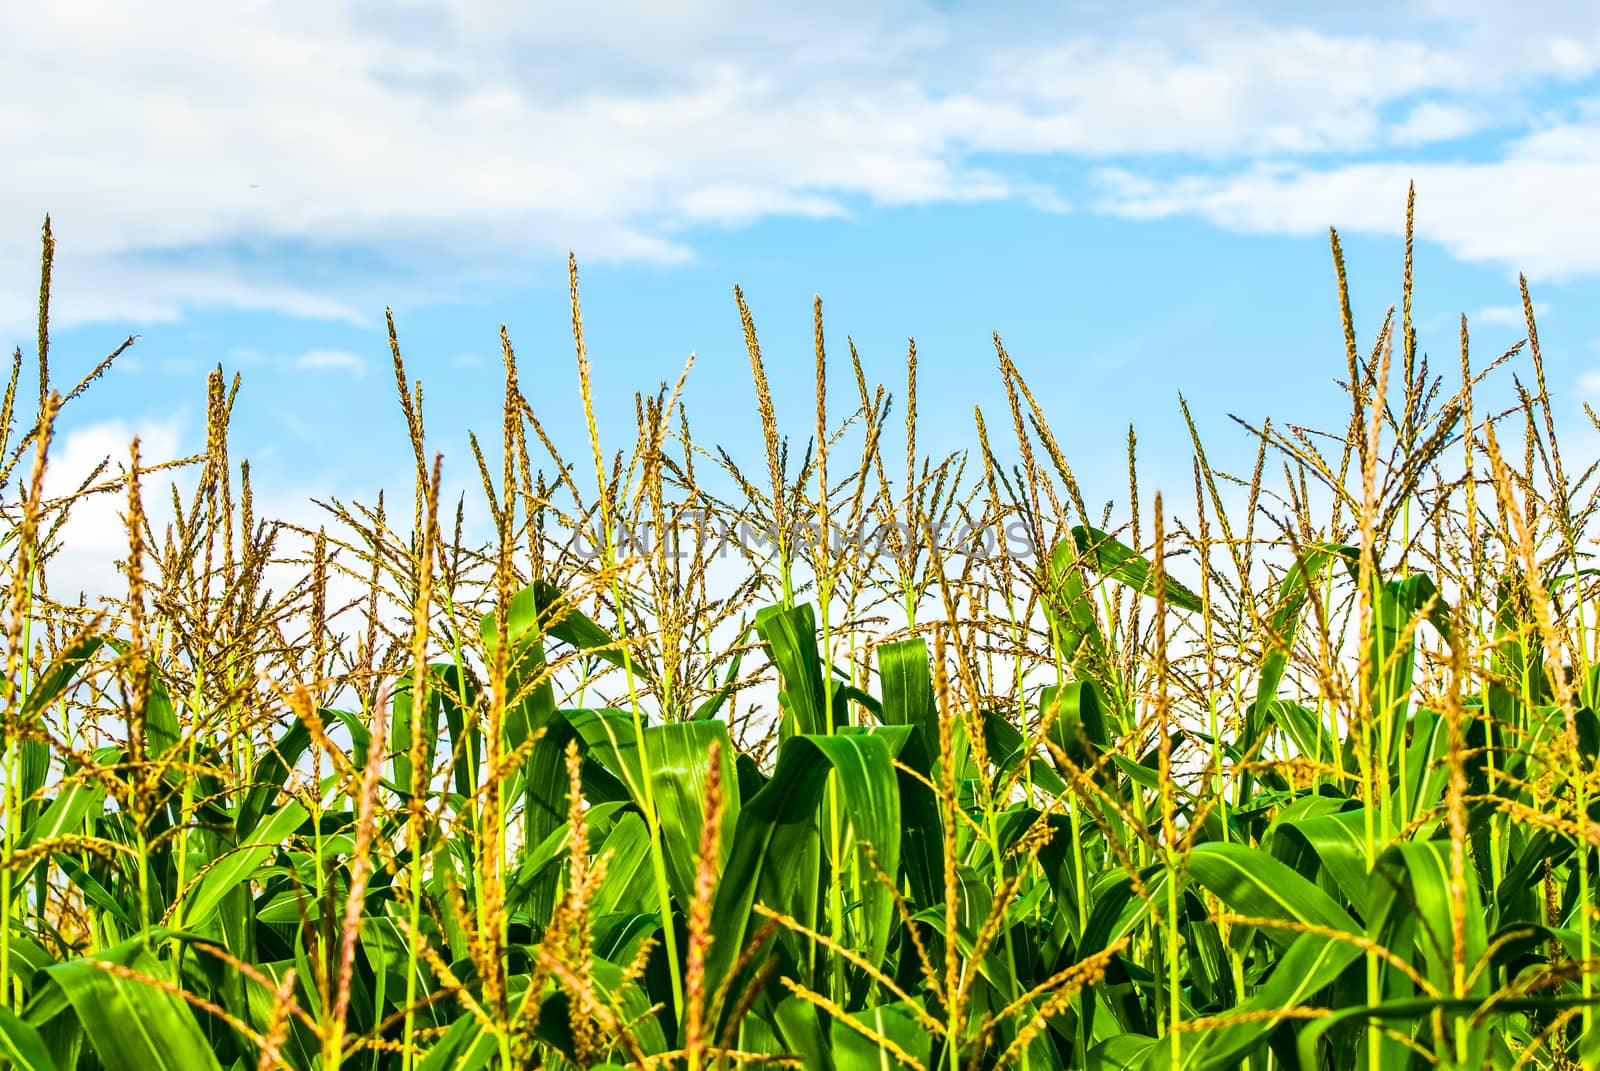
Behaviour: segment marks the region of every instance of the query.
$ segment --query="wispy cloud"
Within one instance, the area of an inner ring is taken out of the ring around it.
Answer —
[[[1481,308],[1470,322],[1485,326],[1500,325],[1524,327],[1526,322],[1523,306],[1518,305],[1497,305]],[[1536,301],[1532,303],[1535,318],[1544,317],[1550,310],[1549,303]]]
[[[119,418],[89,424],[68,431],[52,450],[44,478],[47,497],[71,495],[99,469],[90,487],[107,485],[128,471],[131,441],[138,436],[143,464],[154,464],[180,458],[185,420],[179,415],[160,421],[130,422]],[[68,520],[58,533],[61,549],[52,557],[49,568],[52,591],[70,598],[80,590],[95,597],[123,590],[125,582],[116,563],[128,556],[129,542],[122,516],[127,504],[126,492],[118,486],[79,499],[68,509]],[[180,470],[149,479],[145,486],[147,501],[161,508],[163,490],[174,481],[185,491],[194,485],[193,470]]]
[[[1408,182],[1415,181],[1421,205],[1417,226],[1420,237],[1438,242],[1463,261],[1527,269],[1528,274],[1552,281],[1600,271],[1600,217],[1578,210],[1600,185],[1600,119],[1590,107],[1578,118],[1558,123],[1512,142],[1498,159],[1485,162],[1420,163],[1384,162],[1316,166],[1300,163],[1259,163],[1222,175],[1189,174],[1173,178],[1151,178],[1126,169],[1102,169],[1097,175],[1100,210],[1140,219],[1195,216],[1232,230],[1255,233],[1310,235],[1324,232],[1331,223],[1351,232],[1398,234],[1403,228],[1402,202]]]
[[[1426,100],[1411,109],[1402,120],[1389,131],[1388,140],[1397,146],[1413,146],[1455,140],[1476,132],[1490,121],[1488,115],[1479,109],[1443,104]]]
[[[1317,163],[1463,136],[1487,122],[1527,126],[1527,95],[1548,81],[1589,76],[1600,63],[1600,15],[1590,4],[1551,4],[1513,18],[1487,2],[1370,4],[1372,30],[1360,30],[1360,1],[1345,22],[1293,20],[1277,5],[1240,2],[1225,16],[1177,4],[1149,7],[1131,21],[1117,4],[1087,3],[1062,12],[820,0],[801,13],[714,0],[665,8],[641,0],[609,6],[606,17],[491,1],[412,0],[375,18],[369,0],[259,4],[222,15],[196,0],[137,9],[107,0],[0,8],[0,150],[29,164],[0,171],[0,328],[26,329],[39,217],[53,211],[62,248],[58,322],[167,320],[213,304],[353,321],[426,271],[434,287],[539,252],[577,248],[586,258],[679,263],[694,257],[694,226],[741,225],[774,215],[839,216],[866,206],[1017,200],[1059,212],[1068,199],[1029,169],[1040,157],[1115,164],[1134,183],[1115,184],[1103,208],[1132,215],[1199,214],[1229,225],[1284,231],[1393,218],[1395,189],[1420,168],[1406,162]],[[1531,189],[1533,227],[1519,240],[1510,207],[1476,241],[1445,226],[1445,241],[1466,258],[1518,260],[1541,244],[1552,267],[1594,271],[1600,244],[1543,223],[1594,188],[1591,167],[1548,139],[1489,165],[1433,165],[1429,211],[1435,221],[1494,190]],[[331,250],[352,252],[340,277],[316,278],[299,269]],[[1184,161],[1205,165],[1199,177],[1169,178]]]
[[[304,370],[338,370],[347,372],[359,378],[364,375],[365,367],[363,359],[358,355],[346,351],[330,349],[315,349],[302,354],[295,360],[295,367]]]

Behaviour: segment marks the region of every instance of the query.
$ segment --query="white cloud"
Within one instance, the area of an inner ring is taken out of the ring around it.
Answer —
[[[1485,125],[1487,120],[1484,114],[1474,109],[1428,101],[1417,105],[1389,133],[1389,139],[1393,144],[1406,146],[1453,140],[1475,132]]]
[[[153,466],[204,450],[191,439],[190,420],[182,413],[158,420],[117,418],[88,424],[60,432],[47,461],[45,485],[47,499],[72,494],[105,462],[90,486],[97,487],[120,479],[127,470],[131,440],[139,437],[141,466]],[[91,607],[104,598],[123,598],[127,582],[117,563],[128,557],[129,543],[124,519],[128,493],[122,484],[73,501],[58,535],[59,549],[46,568],[52,596],[72,603],[81,591]],[[330,497],[332,487],[324,473],[297,471],[293,486],[253,485],[256,521],[282,521],[310,531],[330,523],[328,514],[311,500]],[[144,508],[159,539],[172,514],[170,487],[176,483],[181,499],[187,504],[201,474],[198,464],[147,475],[142,482]],[[279,551],[288,553],[298,537],[288,533],[281,537]],[[288,566],[274,565],[271,572],[280,579],[288,573]]]
[[[219,10],[194,0],[136,7],[105,0],[64,0],[46,5],[0,7],[0,152],[27,165],[0,169],[0,328],[25,331],[31,312],[39,218],[52,211],[61,245],[56,322],[169,320],[202,305],[241,307],[357,322],[408,291],[427,297],[477,273],[507,271],[531,254],[576,248],[584,258],[683,263],[695,254],[688,227],[744,224],[770,215],[837,216],[858,206],[1016,199],[1056,211],[1062,195],[1026,172],[1014,155],[1104,158],[1197,157],[1213,162],[1369,151],[1461,133],[1485,101],[1502,113],[1543,80],[1586,76],[1600,63],[1600,15],[1584,4],[1548,5],[1512,18],[1490,4],[1383,6],[1364,24],[1356,1],[1345,22],[1288,22],[1280,4],[1239,3],[1225,16],[1173,4],[1129,19],[1118,4],[1084,3],[1067,12],[934,9],[906,0],[870,5],[824,0],[800,10],[708,0],[695,5],[610,4],[602,18],[581,7],[414,0],[398,7],[357,0],[293,0]],[[1329,197],[1305,210],[1323,226]],[[335,261],[339,276],[305,269]],[[1386,172],[1360,186],[1390,185]]]
[[[68,430],[53,444],[45,470],[45,492],[48,499],[72,494],[105,462],[90,486],[98,486],[117,479],[129,468],[130,446],[136,435],[140,439],[141,467],[180,458],[184,421],[179,415],[161,421],[112,419]],[[51,591],[58,600],[74,601],[79,590],[93,597],[125,591],[125,582],[115,563],[128,557],[129,541],[122,518],[127,506],[126,490],[119,487],[79,499],[68,508],[68,519],[59,532],[60,549],[47,566]],[[142,484],[146,506],[159,511],[169,499],[165,491],[174,480],[182,488],[192,487],[193,474],[180,470],[149,476]]]
[[[1600,395],[1600,371],[1589,371],[1579,375],[1577,382],[1579,390],[1585,394],[1593,396]]]
[[[1600,183],[1600,119],[1591,116],[1555,125],[1512,143],[1501,158],[1493,161],[1410,164],[1394,162],[1360,163],[1319,168],[1299,163],[1261,163],[1221,176],[1191,174],[1158,181],[1123,169],[1103,169],[1095,175],[1102,194],[1099,210],[1143,220],[1193,215],[1228,229],[1250,233],[1306,235],[1323,234],[1331,224],[1347,232],[1392,235],[1403,232],[1406,186],[1414,179],[1418,194],[1417,236],[1437,242],[1458,259],[1526,271],[1532,277],[1555,281],[1600,270],[1600,217],[1583,209]]]
[[[295,362],[295,367],[304,370],[340,370],[345,371],[359,378],[364,375],[365,366],[362,358],[358,355],[345,351],[328,349],[315,349],[300,355]]]
[[[1188,33],[1114,42],[1088,37],[1012,50],[988,100],[963,102],[974,134],[996,147],[1102,156],[1121,153],[1190,153],[1208,156],[1271,152],[1306,153],[1367,149],[1378,141],[1382,105],[1418,91],[1464,89],[1472,77],[1465,56],[1419,42],[1256,25],[1226,27],[1178,16],[1172,24],[1188,26]]]
[[[1509,326],[1524,327],[1527,321],[1522,305],[1500,305],[1482,308],[1469,322],[1484,326]],[[1546,315],[1550,307],[1548,303],[1536,301],[1532,303],[1536,321]]]

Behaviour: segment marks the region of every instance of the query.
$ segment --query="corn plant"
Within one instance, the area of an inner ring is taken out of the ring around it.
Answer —
[[[1331,235],[1350,420],[1335,432],[1240,420],[1256,456],[1247,475],[1215,469],[1190,417],[1193,486],[1145,492],[1129,432],[1126,501],[1095,512],[1017,361],[993,339],[1005,409],[975,414],[971,449],[943,457],[919,449],[914,344],[903,388],[872,384],[852,343],[844,389],[829,386],[821,301],[814,306],[815,398],[792,450],[749,304],[735,291],[765,451],[758,467],[694,438],[680,377],[635,400],[636,423],[619,447],[598,423],[574,262],[568,268],[587,458],[571,463],[530,405],[506,329],[499,453],[470,439],[482,499],[450,505],[391,314],[388,339],[416,477],[409,507],[327,501],[316,529],[255,515],[248,465],[230,460],[229,424],[241,383],[210,373],[205,454],[147,464],[136,443],[68,495],[46,495],[44,476],[59,415],[133,340],[63,395],[51,384],[48,322],[52,241],[45,221],[35,415],[18,419],[23,353],[16,351],[0,417],[6,633],[0,844],[0,1067],[27,1071],[471,1071],[525,1067],[1116,1070],[1600,1067],[1594,893],[1600,871],[1600,590],[1588,558],[1596,471],[1564,463],[1526,283],[1527,340],[1489,361],[1473,359],[1463,318],[1457,365],[1436,373],[1411,329],[1411,202],[1401,309],[1359,343],[1337,235]],[[123,591],[93,607],[54,598],[48,580],[72,506],[95,494],[118,497],[127,535]]]

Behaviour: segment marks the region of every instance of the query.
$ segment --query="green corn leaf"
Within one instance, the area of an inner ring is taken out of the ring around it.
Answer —
[[[837,1018],[829,1023],[829,1039],[834,1067],[839,1071],[908,1071],[917,1066],[927,1069],[931,1061],[932,1039],[912,1008],[898,1002],[891,1004],[879,1005],[849,1014],[850,1018],[872,1033],[891,1041],[917,1063],[906,1063],[868,1036]]]
[[[166,979],[169,969],[155,959],[139,939],[109,949],[90,960],[74,959],[43,970],[41,982],[46,988],[30,1004],[22,1017],[37,1029],[56,1015],[69,1013],[76,1017],[105,1071],[220,1071],[220,1064],[188,1005],[175,995],[137,978]],[[94,965],[94,961],[116,965],[132,973],[135,978],[116,974]]]
[[[625,657],[625,648],[621,641],[575,607],[558,587],[538,579],[526,590],[531,591],[536,614],[545,634],[561,641],[576,649],[596,656],[620,668],[628,665],[635,674],[651,680],[651,672],[647,664]]]
[[[1076,547],[1071,541],[1064,540],[1052,551],[1048,596],[1043,602],[1043,610],[1051,629],[1052,640],[1063,661],[1073,666],[1079,676],[1102,680],[1102,675],[1112,672],[1107,659],[1106,645],[1091,598],[1076,563]]]
[[[70,881],[82,892],[88,901],[106,913],[104,920],[108,926],[113,921],[120,923],[125,934],[130,935],[141,928],[136,918],[137,909],[133,903],[126,902],[91,874],[73,856],[63,853],[56,856],[56,862]]]
[[[805,735],[826,733],[830,713],[824,709],[824,685],[816,643],[815,613],[809,603],[792,607],[770,606],[757,611],[755,628],[769,649],[771,659],[778,669],[782,687],[780,700],[785,712],[785,724],[791,726],[790,732]]]
[[[469,1013],[462,1013],[417,1066],[420,1071],[479,1071],[490,1066],[490,1061],[498,1056],[498,1044],[493,1035],[484,1031],[476,1017]]]
[[[57,1066],[36,1028],[20,1019],[4,1004],[0,1002],[0,1055],[16,1071],[57,1071]]]
[[[1111,734],[1106,717],[1107,705],[1101,688],[1092,680],[1076,680],[1041,688],[1039,707],[1041,720],[1050,720],[1049,738],[1081,769],[1093,769],[1105,749],[1110,746]]]
[[[1412,951],[1401,938],[1408,935],[1431,983],[1439,992],[1452,993],[1452,964],[1455,950],[1451,886],[1450,845],[1447,841],[1393,844],[1379,858],[1371,876],[1369,898],[1373,913],[1369,928],[1377,940],[1409,959]],[[1474,872],[1470,867],[1461,875],[1465,898],[1461,905],[1464,945],[1459,951],[1470,975],[1486,956],[1488,942],[1483,910]],[[1467,995],[1488,996],[1490,977],[1487,971],[1480,971]]]
[[[1181,1049],[1175,1063],[1167,1039],[1159,1039],[1147,1052],[1141,1071],[1229,1071],[1245,1055],[1262,1044],[1290,1012],[1311,1002],[1316,993],[1332,983],[1364,954],[1356,943],[1328,939],[1312,932],[1298,936],[1272,969],[1270,976],[1249,999],[1240,1002],[1231,1012],[1238,1017],[1231,1022],[1226,1014],[1209,1027],[1178,1033]]]
[[[1159,596],[1151,563],[1135,551],[1106,533],[1092,527],[1074,526],[1071,531],[1073,548],[1094,571],[1154,598]],[[1170,576],[1165,576],[1164,599],[1170,607],[1198,614],[1203,608],[1203,599]]]
[[[817,1006],[791,995],[777,1002],[773,1008],[772,1023],[784,1049],[799,1056],[805,1068],[816,1068],[820,1071],[834,1071],[829,1032],[822,1021]]]
[[[1444,620],[1444,631],[1448,634],[1448,620],[1439,615],[1448,611],[1431,578],[1423,574],[1413,574],[1403,579],[1392,580],[1379,588],[1368,640],[1369,672],[1366,684],[1369,706],[1377,723],[1378,746],[1387,748],[1382,758],[1392,772],[1400,769],[1405,726],[1412,689],[1417,638],[1413,622],[1421,614],[1435,621]]]
[[[1342,1008],[1307,1023],[1296,1039],[1297,1054],[1302,1068],[1319,1067],[1318,1044],[1331,1032],[1346,1025],[1373,1020],[1384,1022],[1424,1022],[1436,1012],[1445,1012],[1447,1023],[1463,1018],[1484,1015],[1492,1017],[1533,1013],[1552,1014],[1568,1009],[1600,1005],[1600,997],[1505,997],[1486,1007],[1476,998],[1427,997],[1387,1001],[1377,1005]],[[1459,1064],[1451,1052],[1444,1066],[1483,1067],[1482,1055],[1475,1062],[1470,1052]]]
[[[1133,893],[1133,883],[1126,873],[1114,871],[1097,882],[1091,893],[1093,905],[1079,946],[1081,958],[1104,950],[1131,933],[1151,917],[1155,904],[1161,901],[1170,872],[1164,867],[1152,866],[1140,871],[1139,875],[1145,890],[1145,897]]]
[[[712,909],[712,928],[715,938],[708,961],[707,978],[720,980],[731,970],[751,929],[752,905],[757,898],[774,910],[786,912],[810,924],[814,922],[816,891],[807,885],[807,875],[795,863],[820,836],[819,804],[830,773],[837,773],[841,810],[853,829],[858,843],[872,844],[880,867],[893,879],[899,873],[899,796],[892,759],[905,734],[888,729],[851,734],[791,737],[781,748],[776,769],[770,782],[744,806]],[[863,893],[866,942],[857,950],[875,962],[882,962],[895,912],[892,895],[869,876]]]
[[[1521,838],[1520,844],[1513,844],[1507,858],[1508,865],[1503,878],[1493,895],[1502,917],[1512,918],[1517,917],[1514,906],[1520,898],[1527,896],[1536,886],[1536,875],[1542,871],[1547,862],[1553,867],[1560,865],[1573,855],[1575,848],[1571,837],[1554,830],[1542,829]],[[1600,822],[1600,800],[1595,800],[1588,809],[1590,822]]]
[[[289,771],[294,768],[310,746],[312,733],[297,715],[293,722],[277,740],[270,750],[258,759],[235,824],[237,836],[247,837],[252,833],[287,781]]]
[[[883,644],[876,649],[877,666],[883,695],[880,718],[885,725],[910,725],[916,729],[925,743],[932,745],[938,738],[938,715],[936,710],[926,641],[920,637]],[[931,768],[917,771],[931,777]]]
[[[735,690],[739,682],[740,669],[744,652],[741,648],[735,652],[722,674],[724,681],[713,694],[698,705],[692,715],[692,720],[711,720],[717,717]],[[736,644],[741,645],[747,640],[749,629],[741,631]]]
[[[23,849],[59,837],[80,832],[88,821],[103,810],[106,792],[101,784],[89,777],[73,774],[63,781],[60,793],[26,826],[18,849]],[[116,761],[117,752],[113,749],[96,749],[95,761],[109,764]],[[36,858],[26,865],[13,880],[19,885],[42,860]]]
[[[598,957],[617,963],[627,963],[632,961],[645,941],[660,932],[659,914],[639,912],[596,914],[590,926],[594,953]]]
[[[1313,857],[1337,889],[1364,918],[1367,914],[1369,885],[1365,838],[1365,811],[1356,809],[1283,820],[1273,824],[1272,833],[1279,841],[1292,841],[1297,852]]]
[[[1189,873],[1238,914],[1324,928],[1358,936],[1361,930],[1351,918],[1329,895],[1265,851],[1232,842],[1199,843],[1191,852],[1188,863]],[[1290,928],[1266,927],[1264,932],[1272,941],[1287,949],[1306,936]]]
[[[16,715],[23,723],[35,719],[50,705],[62,696],[98,652],[108,641],[106,637],[91,635],[79,638],[58,655],[37,679]]]
[[[591,900],[591,910],[597,917],[612,914],[644,914],[654,909],[649,866],[650,842],[648,829],[639,815],[630,813],[621,816],[600,847],[600,853],[610,856],[605,878]],[[620,957],[612,956],[613,961],[620,961]]]
[[[648,776],[663,839],[669,883],[676,901],[685,908],[692,902],[701,833],[704,822],[706,779],[711,744],[720,744],[723,793],[719,869],[733,846],[740,810],[733,751],[725,723],[710,721],[688,721],[645,727],[643,737],[645,753],[642,757],[631,717],[621,711],[566,711],[566,716],[593,758],[628,786],[636,804],[643,810],[645,781]]]
[[[1161,1043],[1161,1039],[1140,1034],[1123,1033],[1114,1035],[1096,1043],[1087,1053],[1086,1066],[1090,1071],[1124,1071],[1128,1068],[1141,1066],[1152,1047]]]
[[[1297,635],[1302,610],[1309,597],[1311,586],[1321,582],[1322,574],[1336,562],[1343,560],[1353,579],[1358,575],[1359,549],[1345,544],[1317,543],[1306,548],[1279,584],[1273,599],[1269,623],[1268,645],[1258,670],[1256,698],[1249,709],[1240,752],[1248,754],[1258,746],[1261,734],[1267,730],[1271,702],[1275,699]]]
[[[26,725],[38,720],[46,708],[62,697],[105,643],[103,636],[87,635],[78,638],[56,657],[33,684],[15,715],[19,724]],[[50,767],[50,746],[43,740],[28,736],[18,742],[19,787],[22,801],[21,826],[24,830],[30,827],[38,815],[40,804],[35,798],[45,786]]]
[[[1323,762],[1333,765],[1338,762],[1340,738],[1331,728],[1321,714],[1300,704],[1279,700],[1267,700],[1263,708],[1264,723],[1277,726],[1283,730],[1296,754],[1310,760]]]
[[[183,903],[184,918],[189,927],[199,927],[207,923],[230,891],[242,882],[249,880],[267,859],[282,847],[285,841],[308,820],[309,814],[299,802],[291,800],[283,805],[259,826],[250,842],[223,856],[201,879]]]
[[[454,665],[447,663],[436,663],[426,666],[423,676],[423,699],[419,707],[415,694],[416,680],[413,675],[407,675],[397,682],[391,702],[391,723],[392,779],[402,799],[410,799],[415,779],[411,752],[414,745],[420,743],[423,769],[432,770],[437,756],[442,708],[448,697],[450,679],[454,674]]]
[[[1442,802],[1449,775],[1449,767],[1446,761],[1449,739],[1449,724],[1437,711],[1419,709],[1412,720],[1410,746],[1405,749],[1403,772],[1391,795],[1393,808],[1405,825],[1410,825]]]
[[[912,728],[899,757],[908,770],[896,770],[902,823],[901,852],[914,903],[926,906],[941,902],[943,877],[943,825],[936,796],[929,783],[935,783],[937,722],[926,643],[920,638],[883,644],[876,653],[883,696],[880,718],[885,725],[904,725]]]
[[[980,711],[985,744],[994,770],[992,780],[997,784],[1025,775],[1047,792],[1058,795],[1066,795],[1068,788],[1064,780],[1032,750],[1027,747],[1028,741],[1020,730],[999,710],[985,708]],[[1025,760],[1027,765],[1025,770],[1021,768]]]

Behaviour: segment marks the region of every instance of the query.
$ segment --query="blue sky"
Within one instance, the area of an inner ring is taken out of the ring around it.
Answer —
[[[634,389],[651,389],[698,353],[686,398],[698,435],[756,463],[758,424],[731,286],[745,286],[793,435],[810,430],[810,296],[822,295],[835,356],[853,336],[874,376],[899,392],[907,337],[918,339],[924,442],[942,450],[972,446],[972,405],[1002,417],[990,332],[1000,331],[1097,501],[1119,496],[1126,425],[1137,425],[1149,482],[1188,493],[1188,459],[1176,396],[1186,394],[1219,456],[1245,464],[1254,451],[1226,414],[1338,426],[1343,356],[1326,228],[1342,232],[1364,346],[1399,293],[1406,183],[1418,184],[1418,330],[1441,370],[1455,367],[1456,316],[1467,313],[1484,360],[1522,338],[1515,275],[1525,270],[1536,294],[1552,386],[1575,429],[1581,400],[1600,393],[1600,320],[1591,297],[1600,262],[1600,9],[1590,3],[1416,3],[1143,5],[1135,18],[1119,4],[734,3],[566,5],[460,1],[125,5],[67,1],[0,9],[0,344],[31,354],[39,221],[51,212],[58,241],[54,344],[57,377],[72,380],[129,332],[142,338],[119,369],[72,410],[60,448],[63,469],[77,471],[141,433],[148,454],[202,448],[205,371],[217,363],[244,374],[233,456],[251,458],[264,504],[304,518],[307,494],[360,498],[408,487],[405,438],[388,364],[382,309],[393,305],[412,373],[425,379],[432,441],[459,482],[473,480],[465,431],[498,432],[498,324],[507,323],[537,408],[561,442],[578,448],[581,423],[566,306],[565,251],[577,252],[604,426],[628,430]]]

